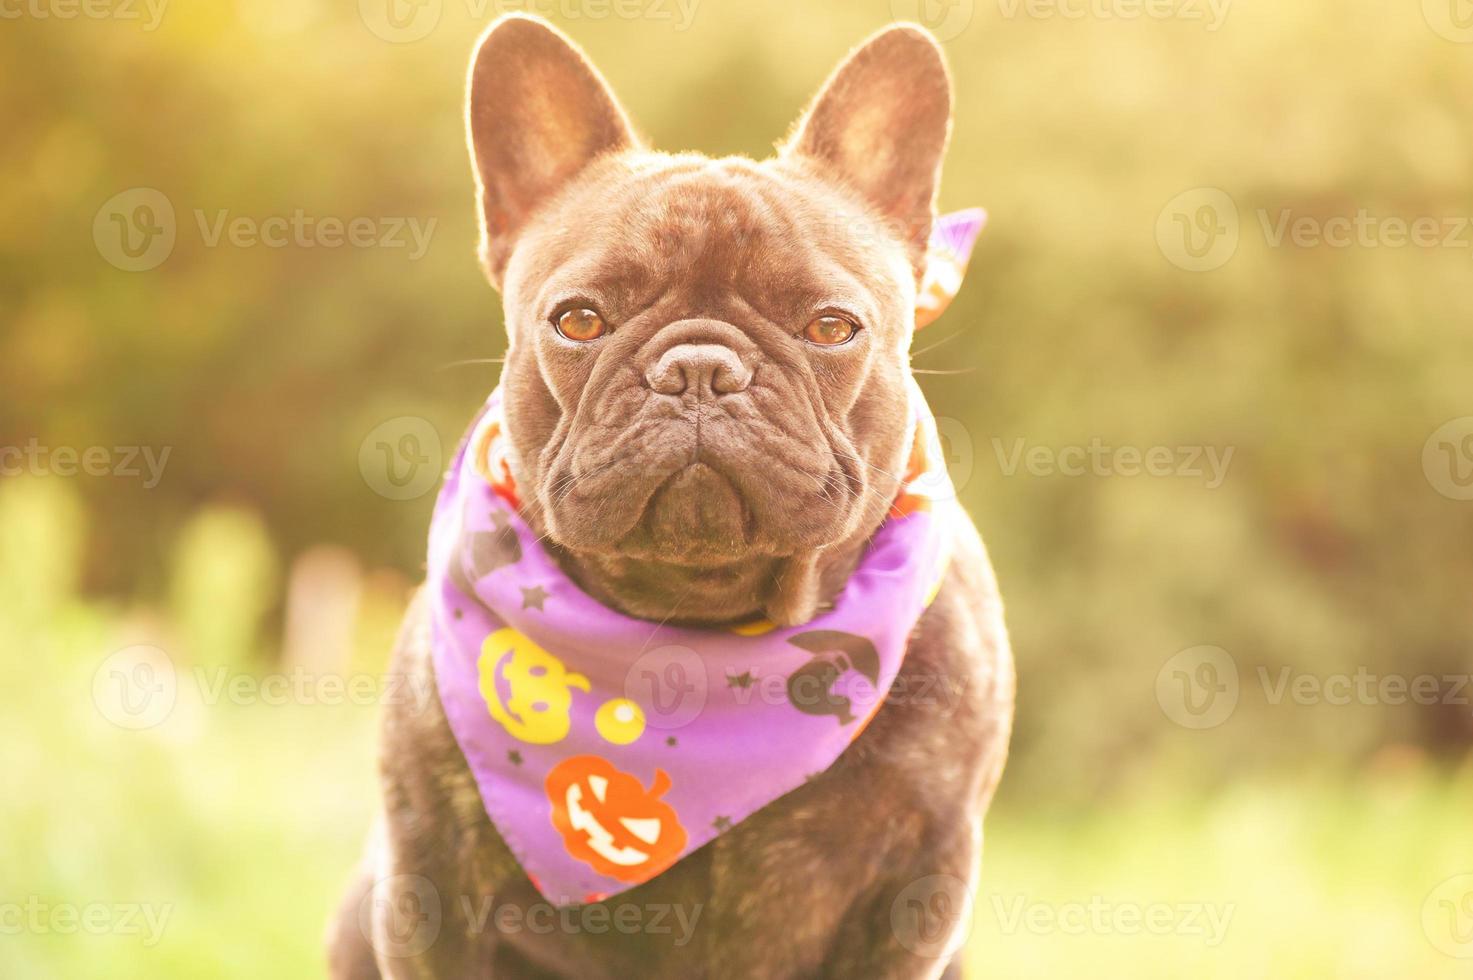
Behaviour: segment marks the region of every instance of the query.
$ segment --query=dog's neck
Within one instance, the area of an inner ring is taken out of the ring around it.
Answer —
[[[549,549],[560,565],[587,593],[611,608],[642,619],[692,626],[719,626],[765,618],[778,625],[796,625],[807,621],[829,606],[842,589],[860,559],[868,533],[823,551],[782,558],[759,555],[718,566],[691,566],[618,556],[578,553],[554,546]]]

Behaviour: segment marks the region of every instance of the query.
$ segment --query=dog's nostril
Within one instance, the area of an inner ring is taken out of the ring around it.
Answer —
[[[742,392],[751,384],[752,372],[730,348],[717,344],[680,344],[666,351],[646,372],[646,379],[652,389],[661,394],[678,395],[693,391],[699,394],[722,395]]]
[[[752,378],[752,372],[742,364],[734,355],[730,355],[730,363],[719,363],[714,367],[710,385],[717,394],[730,394],[744,391],[749,385]]]

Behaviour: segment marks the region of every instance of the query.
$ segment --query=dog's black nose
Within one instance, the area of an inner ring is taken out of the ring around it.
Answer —
[[[752,372],[729,347],[720,344],[689,343],[673,346],[647,369],[645,376],[650,388],[661,394],[679,395],[691,392],[701,397],[714,397],[741,392],[751,384]]]

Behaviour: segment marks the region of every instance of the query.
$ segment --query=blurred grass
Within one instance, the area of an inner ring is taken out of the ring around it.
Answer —
[[[8,731],[26,733],[0,741],[6,800],[0,860],[6,902],[143,903],[168,912],[161,941],[150,947],[143,936],[37,934],[0,937],[0,969],[5,977],[310,977],[321,973],[320,935],[355,860],[375,801],[371,776],[376,710],[372,705],[200,705],[198,690],[186,682],[173,715],[155,730],[128,733],[101,718],[88,696],[97,664],[93,652],[117,626],[84,609],[71,609],[42,636],[4,636],[52,664],[43,675],[28,657],[0,661]],[[1466,964],[1438,954],[1421,930],[1420,909],[1430,890],[1457,870],[1473,870],[1473,840],[1467,832],[1473,779],[1448,780],[1416,767],[1349,780],[1239,782],[1207,796],[1180,796],[1168,778],[1108,807],[1041,810],[1005,791],[988,825],[982,887],[977,897],[969,961],[972,977],[1291,978],[1454,978],[1466,976]],[[1067,917],[1066,908],[1102,903],[1112,910],[1206,904],[1230,914],[1220,945],[1211,945],[1194,920],[1174,918],[1186,933],[1157,936],[1106,929],[1013,925],[1020,904]]]
[[[1473,868],[1473,842],[1466,831],[1473,779],[1448,780],[1416,768],[1343,780],[1320,778],[1296,782],[1247,781],[1205,796],[1183,796],[1166,773],[1154,787],[1104,808],[1066,813],[1034,812],[1012,806],[1006,795],[989,821],[970,963],[973,977],[1243,978],[1250,977],[1356,980],[1391,977],[1466,978],[1468,964],[1443,955],[1430,942],[1420,914],[1430,892],[1454,874]],[[1051,910],[1038,929],[1014,925],[1019,900]],[[1141,925],[1152,906],[1171,906],[1160,936]],[[1104,908],[1103,918],[1069,919],[1062,909],[1093,904]],[[1224,925],[1219,943],[1203,906],[1215,909]],[[1068,931],[1079,920],[1090,924],[1079,935]]]

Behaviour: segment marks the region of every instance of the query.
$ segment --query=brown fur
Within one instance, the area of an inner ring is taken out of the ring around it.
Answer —
[[[602,79],[569,42],[541,20],[511,16],[492,26],[470,74],[469,125],[480,191],[486,270],[503,294],[511,342],[503,380],[514,467],[526,518],[570,574],[602,601],[633,616],[711,626],[763,614],[780,623],[806,622],[839,591],[895,494],[907,444],[906,389],[914,296],[950,119],[950,87],[938,46],[921,29],[903,25],[875,35],[834,74],[779,156],[767,162],[646,152]],[[496,908],[525,909],[541,901],[488,819],[434,692],[423,606],[410,611],[395,662],[427,697],[387,708],[383,736],[384,822],[332,936],[334,977],[937,977],[947,964],[909,950],[890,920],[906,886],[934,874],[974,880],[982,816],[1001,773],[1011,721],[1013,678],[996,585],[979,538],[967,527],[941,592],[915,630],[894,696],[837,764],[650,881],[603,904],[677,907],[699,918],[684,946],[671,933],[499,928],[470,914],[493,895]],[[438,938],[425,950],[397,946],[390,927],[428,883],[440,899]],[[583,345],[559,337],[550,321],[568,303],[596,308],[614,329]],[[862,328],[842,347],[815,348],[798,337],[809,318],[837,309]]]

